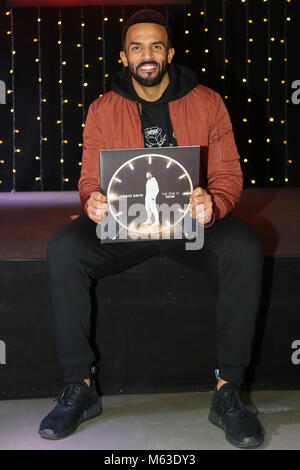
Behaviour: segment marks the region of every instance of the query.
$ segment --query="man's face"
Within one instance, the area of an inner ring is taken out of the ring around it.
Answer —
[[[150,179],[152,176],[152,174],[147,172],[146,175],[147,179]]]
[[[160,25],[152,23],[140,23],[132,26],[128,29],[126,36],[126,51],[121,51],[120,56],[125,67],[128,67],[132,76],[140,85],[148,87],[157,85],[161,82],[167,71],[168,67],[172,60],[175,50],[172,48],[168,49],[168,36],[164,27]]]

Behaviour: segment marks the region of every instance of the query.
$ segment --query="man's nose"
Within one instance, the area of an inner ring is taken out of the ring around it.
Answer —
[[[142,56],[144,61],[151,60],[153,60],[153,50],[151,46],[146,46],[143,50],[143,54]]]

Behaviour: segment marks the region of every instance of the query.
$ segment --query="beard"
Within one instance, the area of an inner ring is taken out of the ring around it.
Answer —
[[[145,62],[140,63],[134,70],[134,66],[128,61],[128,68],[131,76],[141,85],[145,87],[151,87],[160,84],[164,76],[168,70],[168,64],[166,59],[160,65],[158,62],[152,61]],[[146,76],[139,75],[139,67],[146,64],[150,65],[152,64],[157,66],[158,70],[157,75],[152,76],[153,72],[146,72]]]

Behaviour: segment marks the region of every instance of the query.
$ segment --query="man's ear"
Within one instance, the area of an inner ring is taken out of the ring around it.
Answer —
[[[128,63],[125,51],[120,51],[120,57],[122,61],[124,67],[128,67]]]
[[[168,63],[170,64],[172,61],[173,57],[175,53],[175,49],[173,48],[169,48],[167,58],[168,56]]]

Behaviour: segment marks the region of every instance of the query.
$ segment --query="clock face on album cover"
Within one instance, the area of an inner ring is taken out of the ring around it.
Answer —
[[[107,197],[110,211],[115,220],[125,229],[136,233],[157,232],[163,232],[173,228],[182,221],[188,211],[190,202],[189,197],[193,190],[192,180],[189,174],[182,164],[167,155],[147,153],[133,158],[120,165],[111,178],[108,186]]]

